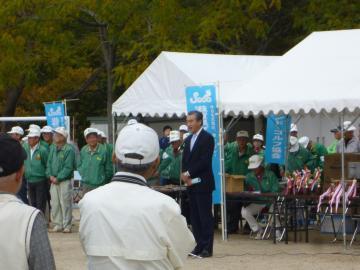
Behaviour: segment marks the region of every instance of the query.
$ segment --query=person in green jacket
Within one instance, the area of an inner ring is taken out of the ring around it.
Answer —
[[[51,143],[52,145],[53,139],[53,131],[52,127],[48,126],[43,126],[43,128],[41,130],[41,138],[40,142],[49,152],[50,148]]]
[[[46,175],[50,179],[51,185],[50,189],[51,199],[51,215],[54,226],[51,232],[60,232],[69,233],[71,232],[72,212],[72,189],[71,178],[73,177],[75,156],[74,148],[67,143],[68,134],[65,128],[60,127],[55,129],[54,138],[54,144],[51,145],[47,165]]]
[[[318,168],[319,166],[322,170],[324,166],[325,155],[329,154],[328,153],[327,150],[324,145],[323,145],[319,143],[315,143],[306,136],[303,137],[299,139],[299,143],[305,148],[313,155],[314,161],[314,168]]]
[[[249,160],[249,169],[252,171],[246,175],[245,182],[245,190],[253,192],[264,193],[278,193],[280,188],[279,187],[279,182],[277,178],[273,172],[265,168],[263,161],[264,161],[263,157],[259,155],[252,155]],[[256,203],[252,203],[245,207],[242,207],[241,213],[242,215],[248,223],[252,231],[257,234],[255,239],[262,239],[263,234],[263,230],[259,223],[255,220],[254,216],[260,213],[265,207],[269,205],[264,199],[259,198],[259,201]],[[280,240],[281,234],[277,229],[276,234],[277,239]],[[279,222],[277,217],[276,223],[278,226]],[[270,207],[270,213],[272,210],[273,206]]]
[[[45,215],[48,191],[48,181],[46,175],[46,169],[48,157],[48,151],[45,147],[40,144],[40,132],[36,130],[30,130],[28,137],[28,143],[23,145],[24,148],[27,155],[27,159],[25,161],[25,176],[28,182],[28,189],[30,200],[30,205],[40,210]]]
[[[253,148],[248,142],[249,136],[247,131],[237,131],[236,141],[231,143],[227,143],[224,148],[225,154],[225,172],[232,175],[246,175],[249,171],[248,167],[249,159],[254,153]]]
[[[105,133],[103,131],[99,130],[98,131],[98,143],[104,145],[107,153],[108,158],[107,159],[110,164],[113,168],[113,174],[114,172],[114,165],[113,158],[114,150],[113,144],[107,143],[107,137]]]
[[[181,153],[180,148],[182,142],[181,135],[179,131],[171,131],[170,134],[170,140],[169,138],[170,145],[163,154],[163,157],[158,170],[160,176],[162,180],[162,185],[166,185],[171,184],[178,185],[180,184],[181,164],[182,157]]]
[[[316,165],[315,159],[309,151],[299,144],[299,142],[297,138],[291,135],[290,140],[290,147],[288,155],[287,164],[287,172],[292,173],[297,170],[301,170],[306,168],[312,171],[315,169],[315,163]]]
[[[341,138],[341,131],[340,133],[341,128],[337,127],[339,128],[332,129],[331,132],[332,132],[334,136],[334,140],[333,141],[327,148],[327,150],[328,154],[332,154],[337,153],[337,146]]]
[[[102,144],[98,143],[98,131],[93,128],[88,128],[84,131],[84,135],[87,143],[81,150],[80,153],[80,158],[78,166],[78,170],[81,176],[82,180],[82,197],[88,192],[100,186],[107,184],[111,179],[113,175],[113,171],[112,164],[109,160],[109,156],[105,146]]]
[[[263,135],[259,134],[255,134],[253,137],[253,140],[252,145],[253,143],[254,154],[257,154],[264,158],[265,154],[264,147],[264,139]]]

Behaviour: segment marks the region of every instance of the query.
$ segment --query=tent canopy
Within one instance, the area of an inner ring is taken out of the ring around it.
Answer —
[[[225,114],[244,115],[253,115],[275,113],[307,113],[311,111],[317,113],[322,111],[331,112],[339,112],[344,110],[352,112],[359,109],[360,101],[360,30],[344,30],[338,31],[314,32],[259,74],[239,87],[229,84],[220,84],[222,103]],[[241,95],[244,91],[247,95]]]
[[[114,114],[128,116],[129,114],[156,117],[170,117],[174,116],[181,117],[186,114],[185,86],[200,85],[219,82],[224,85],[233,84],[238,88],[245,81],[256,76],[279,57],[272,56],[254,56],[232,55],[200,54],[192,53],[162,52],[153,62],[114,104],[112,109]],[[241,100],[244,97],[239,92],[237,95]],[[220,89],[220,100],[222,94]]]

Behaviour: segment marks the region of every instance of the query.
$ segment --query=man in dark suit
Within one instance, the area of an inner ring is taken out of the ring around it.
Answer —
[[[214,220],[212,209],[212,193],[215,188],[214,178],[212,168],[212,159],[214,148],[214,137],[203,129],[203,116],[201,112],[197,111],[190,111],[187,117],[187,123],[189,130],[192,134],[186,138],[182,161],[182,180],[187,184],[190,203],[191,221],[192,229],[197,245],[191,255],[203,257],[211,257],[213,252]]]

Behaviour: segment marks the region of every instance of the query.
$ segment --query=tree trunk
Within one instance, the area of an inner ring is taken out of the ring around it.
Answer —
[[[113,117],[112,113],[113,93],[113,87],[114,81],[113,70],[114,66],[115,50],[113,45],[108,39],[107,26],[100,26],[99,31],[102,48],[106,71],[107,77],[107,109],[108,131],[108,139],[110,143],[114,143],[113,136]]]
[[[20,80],[18,85],[13,87],[8,88],[6,92],[6,99],[4,109],[2,115],[3,116],[14,116],[15,114],[17,104],[25,87],[25,76],[23,76]],[[9,129],[10,125],[11,127],[11,122],[1,122],[1,126],[0,131],[4,132]]]

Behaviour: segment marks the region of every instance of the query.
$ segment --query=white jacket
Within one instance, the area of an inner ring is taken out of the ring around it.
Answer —
[[[28,260],[30,252],[30,240],[34,221],[40,210],[38,210],[25,204],[13,195],[9,194],[0,194],[0,227],[1,225],[0,234],[0,269],[23,270],[28,269]]]
[[[185,219],[181,214],[179,206],[173,199],[146,186],[131,183],[117,182],[112,182],[88,193],[80,202],[81,219],[80,224],[80,236],[84,251],[88,257],[88,269],[146,269],[150,270],[171,269],[178,269],[182,267],[188,254],[196,245],[192,234],[187,227]],[[128,175],[146,180],[141,176],[125,173],[118,173],[117,175]]]

